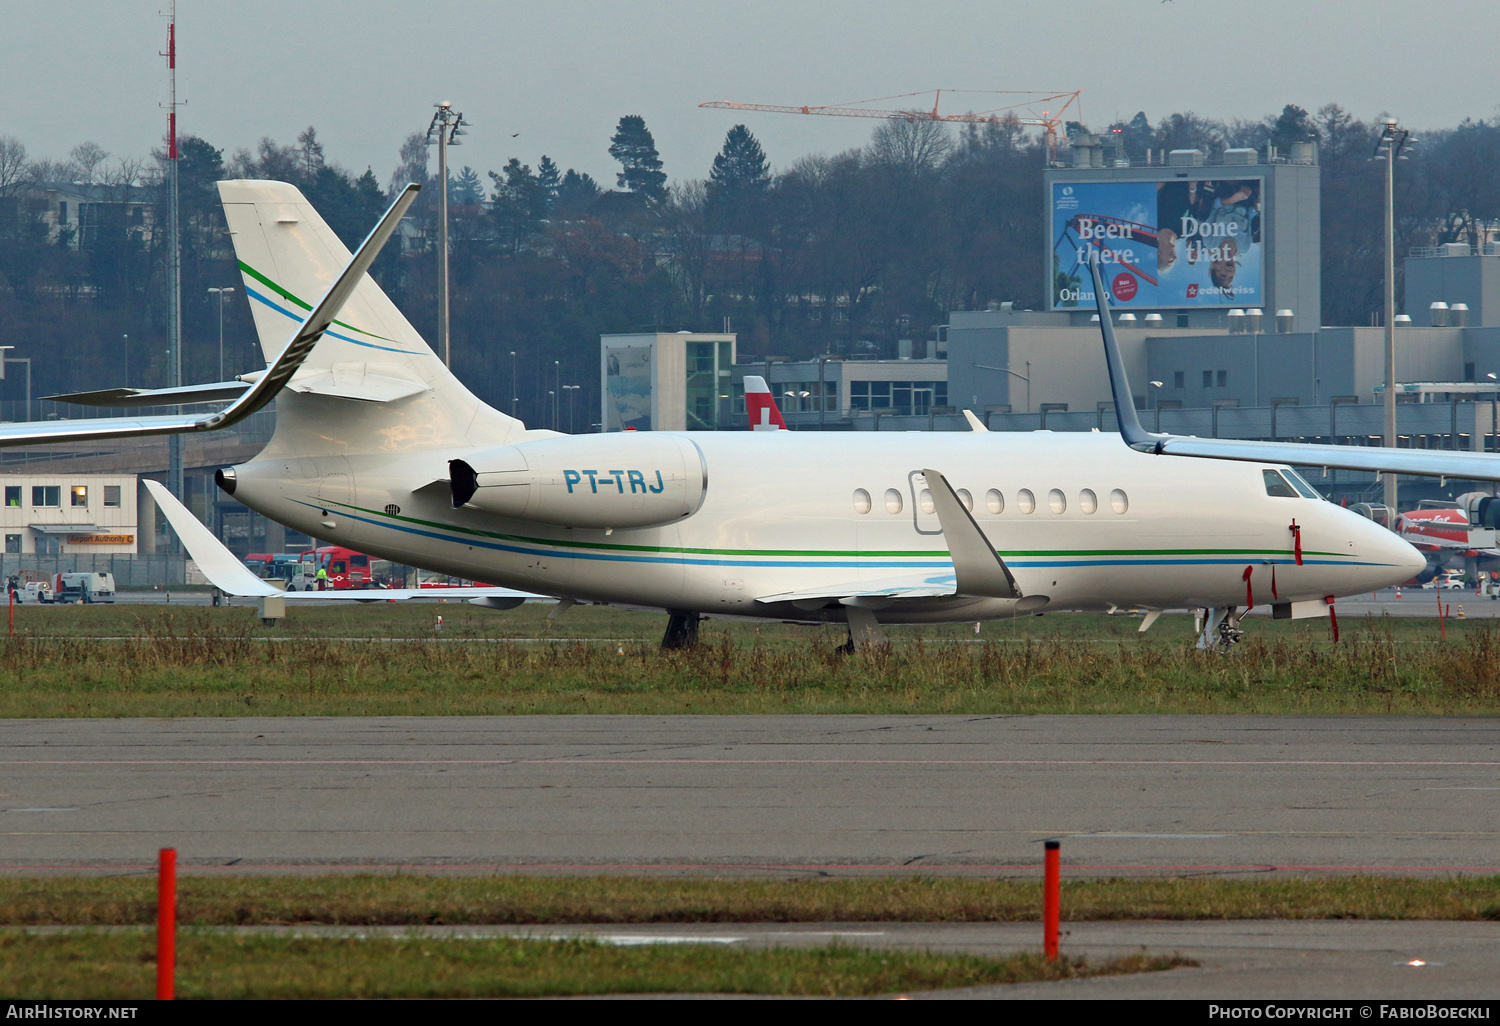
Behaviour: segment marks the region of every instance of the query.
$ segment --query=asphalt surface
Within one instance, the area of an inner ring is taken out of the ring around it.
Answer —
[[[1444,875],[1500,872],[1500,722],[1483,718],[1138,716],[1046,717],[861,716],[713,717],[569,717],[0,721],[0,871],[12,875],[149,873],[157,847],[176,847],[184,873],[509,872],[796,877],[918,874],[1038,877],[1042,839],[1061,836],[1065,875],[1313,875],[1356,871]],[[928,998],[1477,999],[1500,997],[1500,923],[1346,922],[1065,923],[1063,952],[1101,958],[1141,951],[1190,955],[1200,967],[1124,977],[913,995]],[[1037,924],[710,925],[456,929],[457,935],[597,936],[609,943],[861,944],[999,953],[1039,947]]]
[[[489,718],[0,720],[0,868],[98,870],[145,865],[162,845],[177,847],[184,865],[244,870],[424,867],[469,873],[500,867],[541,871],[807,873],[973,872],[1035,874],[1044,838],[1060,837],[1071,872],[1097,874],[1320,872],[1500,873],[1500,722],[1484,718],[1187,716],[797,716],[775,717],[518,716]]]

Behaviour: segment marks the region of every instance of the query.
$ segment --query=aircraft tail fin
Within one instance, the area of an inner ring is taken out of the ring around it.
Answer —
[[[745,375],[744,382],[746,405],[751,430],[786,430],[786,425],[767,383],[763,377],[756,375]]]
[[[502,442],[525,426],[479,401],[456,378],[374,280],[364,274],[351,291],[343,307],[278,401],[277,437],[269,450],[291,450],[302,456],[344,450],[350,439],[380,438],[404,447],[423,448]],[[263,354],[268,363],[282,350],[350,259],[348,250],[297,187],[279,181],[221,181],[218,186]],[[331,422],[344,425],[337,443],[329,439]]]

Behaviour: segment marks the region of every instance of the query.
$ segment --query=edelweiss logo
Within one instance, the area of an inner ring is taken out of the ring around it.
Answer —
[[[1199,287],[1198,283],[1192,283],[1187,287],[1186,298],[1197,298]]]

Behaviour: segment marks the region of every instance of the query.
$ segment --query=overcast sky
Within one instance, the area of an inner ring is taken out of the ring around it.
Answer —
[[[697,109],[704,100],[823,105],[930,89],[1082,91],[1082,120],[1096,128],[1142,109],[1152,121],[1180,109],[1220,118],[1258,118],[1291,102],[1312,109],[1336,101],[1365,120],[1389,111],[1417,130],[1496,116],[1500,93],[1500,61],[1493,52],[1500,16],[1496,0],[1093,0],[737,0],[541,0],[294,0],[178,0],[180,125],[230,153],[268,136],[288,144],[309,124],[316,126],[330,159],[358,172],[370,164],[384,185],[405,135],[425,128],[434,102],[448,99],[476,125],[452,163],[491,171],[515,155],[534,167],[543,153],[612,187],[617,168],[606,149],[620,115],[644,115],[672,179],[705,176],[728,128],[742,120],[760,139],[773,165],[783,167],[806,154],[864,145],[876,121]],[[92,139],[113,154],[145,155],[164,133],[167,80],[164,58],[169,0],[6,0],[0,80],[0,133],[19,137],[34,157],[64,158],[74,145]],[[956,111],[988,106],[975,96],[955,104]]]

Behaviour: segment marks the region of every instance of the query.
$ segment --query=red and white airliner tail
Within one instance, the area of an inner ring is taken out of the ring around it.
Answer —
[[[745,399],[751,430],[786,430],[786,425],[772,394],[764,378],[756,375],[746,375],[744,379]]]

